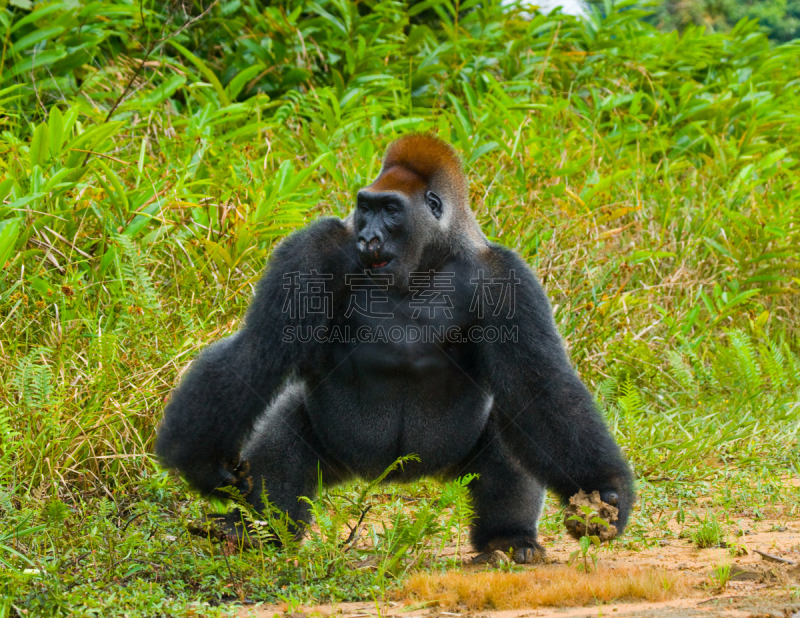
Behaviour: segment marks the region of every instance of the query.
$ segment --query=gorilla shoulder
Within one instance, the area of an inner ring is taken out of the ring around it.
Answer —
[[[269,269],[278,264],[282,267],[294,267],[299,270],[316,270],[323,273],[346,260],[354,264],[357,257],[351,247],[354,243],[352,230],[345,221],[336,217],[323,217],[294,232],[279,242],[269,261]]]

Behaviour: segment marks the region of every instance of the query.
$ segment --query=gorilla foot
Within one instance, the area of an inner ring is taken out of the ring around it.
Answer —
[[[473,558],[472,564],[483,564],[488,563],[498,566],[504,561],[495,554],[501,553],[504,557],[510,555],[514,562],[518,564],[533,564],[545,562],[545,549],[532,537],[521,536],[494,539],[484,547],[482,552]]]

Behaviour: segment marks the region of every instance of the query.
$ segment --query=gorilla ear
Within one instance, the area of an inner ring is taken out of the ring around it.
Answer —
[[[441,218],[443,210],[442,202],[439,196],[432,191],[428,191],[425,196],[426,202],[430,208],[433,214],[437,219]]]

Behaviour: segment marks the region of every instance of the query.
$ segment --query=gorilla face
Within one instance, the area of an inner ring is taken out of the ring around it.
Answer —
[[[413,235],[413,214],[414,204],[411,198],[397,191],[377,191],[363,190],[358,193],[355,220],[357,235],[356,244],[359,257],[363,267],[373,272],[399,274],[413,270],[415,258],[414,251],[409,242]]]
[[[362,266],[374,273],[395,275],[394,285],[401,288],[406,285],[408,274],[419,267],[423,252],[442,232],[441,220],[444,208],[442,199],[431,190],[427,179],[407,167],[394,165],[384,169],[372,184],[358,192],[354,216],[357,250]]]

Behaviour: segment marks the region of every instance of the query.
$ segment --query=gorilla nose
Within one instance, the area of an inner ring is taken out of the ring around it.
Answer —
[[[368,253],[373,253],[378,251],[381,247],[381,241],[379,237],[373,236],[369,241],[365,236],[360,236],[358,240],[358,247],[361,252]]]

